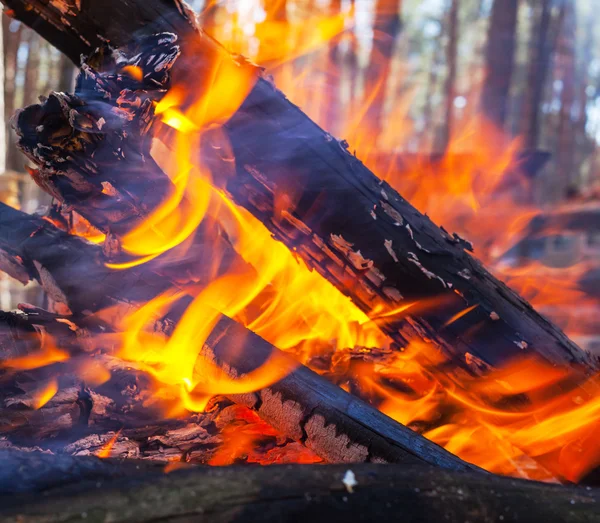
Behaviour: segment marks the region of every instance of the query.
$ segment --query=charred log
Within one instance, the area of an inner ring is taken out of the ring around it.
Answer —
[[[141,461],[121,462],[116,461],[74,457],[65,455],[59,456],[46,452],[32,451],[28,452],[4,449],[0,453],[3,465],[0,474],[0,491],[2,496],[12,495],[18,493],[35,493],[58,487],[67,487],[72,484],[88,481],[92,482],[113,480],[127,476],[142,476],[154,473],[160,473],[165,464],[155,464]]]
[[[17,477],[25,477],[31,493],[1,497],[0,521],[61,521],[87,518],[102,521],[200,521],[223,522],[256,520],[265,521],[306,521],[327,522],[333,520],[366,521],[397,519],[399,513],[406,522],[443,521],[521,522],[554,521],[600,521],[600,494],[595,490],[544,484],[507,478],[438,470],[434,468],[366,465],[309,467],[300,465],[281,467],[193,467],[164,474],[147,464],[105,462],[92,458],[69,459],[71,485],[63,486],[56,471],[63,472],[65,459],[31,454],[17,458],[12,456],[2,474],[10,474],[17,464],[20,469]],[[45,478],[37,481],[39,472],[45,473]]]
[[[473,249],[469,242],[440,228],[404,200],[396,191],[372,173],[338,141],[317,126],[268,81],[259,77],[246,100],[225,126],[236,160],[237,175],[224,182],[237,203],[249,209],[280,240],[347,295],[367,314],[388,314],[381,328],[402,347],[417,335],[432,341],[441,351],[460,362],[479,361],[492,365],[534,351],[554,363],[583,363],[593,368],[598,364],[569,340],[560,330],[533,310],[529,304],[492,275],[466,251]],[[74,58],[92,51],[104,38],[114,45],[127,45],[132,33],[140,34],[158,30],[173,31],[180,35],[182,53],[173,70],[174,82],[188,82],[194,94],[203,75],[204,57],[225,56],[224,51],[202,32],[195,30],[186,9],[179,1],[114,1],[110,8],[73,3],[66,13],[52,3],[5,0],[15,15]],[[414,302],[425,303],[433,299],[437,306],[393,315],[400,306]],[[470,312],[448,326],[449,319],[472,307]]]

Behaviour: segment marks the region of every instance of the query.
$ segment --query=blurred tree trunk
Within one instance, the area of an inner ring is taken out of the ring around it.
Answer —
[[[39,74],[39,70],[40,62],[39,58],[41,38],[38,34],[33,31],[29,32],[27,61],[25,69],[23,92],[23,106],[27,106],[36,103],[40,93],[38,92]]]
[[[485,53],[486,75],[481,94],[481,107],[484,115],[500,128],[504,127],[506,121],[508,105],[508,100],[513,72],[516,41],[517,19],[519,0],[494,0],[490,19]]]
[[[326,60],[329,66],[325,92],[325,127],[333,136],[338,136],[342,128],[342,106],[341,102],[342,98],[341,87],[343,60],[344,60],[343,49],[341,49],[340,42],[347,36],[345,32],[331,39],[328,43]],[[332,0],[329,7],[330,13],[333,17],[340,13],[342,8],[342,4],[341,0]]]
[[[422,115],[423,121],[423,125],[419,135],[418,144],[419,151],[433,150],[435,147],[435,133],[429,132],[432,127],[433,115],[433,111],[432,102],[436,91],[438,87],[438,70],[443,57],[443,46],[441,43],[441,35],[436,40],[431,55],[431,64],[429,68],[429,73],[427,83],[424,105]]]
[[[68,92],[73,90],[76,68],[70,59],[65,55],[61,53],[58,62],[58,75],[56,87],[56,90],[62,92]]]
[[[18,53],[22,40],[24,26],[19,23],[16,31],[12,32],[10,30],[12,19],[5,15],[2,16],[3,41],[4,45],[4,70],[5,74],[4,83],[4,117],[7,125],[14,112],[16,101],[16,80],[18,65]],[[6,155],[6,169],[16,170],[20,153],[16,150],[16,138],[14,133],[11,129],[6,135],[6,142],[7,146]],[[4,129],[8,129],[8,124]]]
[[[0,89],[0,174],[4,174],[6,170],[6,155],[7,149],[6,124],[7,122],[5,112],[5,93],[4,89]],[[0,24],[0,56],[4,57],[4,24]],[[0,82],[5,86],[5,64],[3,58],[0,62]]]
[[[8,120],[12,115],[15,109],[15,83],[17,68],[17,58],[18,52],[21,42],[21,37],[23,29],[23,25],[17,22],[18,28],[13,33],[10,30],[12,19],[5,15],[2,15],[2,24],[4,51],[4,65],[5,77],[4,86],[5,108],[5,116]]]
[[[445,99],[445,103],[444,120],[441,131],[438,146],[439,152],[444,153],[447,149],[449,144],[454,121],[454,101],[456,97],[457,56],[459,24],[458,16],[460,5],[460,0],[451,0],[448,16],[448,41],[446,47],[446,57],[447,71],[446,80],[444,85]]]
[[[366,114],[366,123],[375,139],[380,135],[384,121],[385,100],[391,67],[391,62],[401,28],[401,21],[400,14],[402,6],[401,0],[377,0],[375,7],[375,16],[373,26],[373,45],[369,62],[366,73],[366,81],[365,100],[371,97]]]
[[[560,79],[562,85],[560,101],[560,109],[557,130],[558,143],[557,156],[558,180],[562,181],[562,192],[559,197],[568,196],[577,193],[579,189],[573,163],[574,158],[575,130],[572,116],[575,102],[575,83],[576,79],[575,56],[576,23],[574,2],[570,0],[565,2],[561,8],[565,10],[563,17],[563,25],[560,32],[559,43],[557,50],[557,58],[559,62],[561,75]]]
[[[546,83],[551,64],[553,52],[555,48],[556,38],[562,24],[563,8],[552,24],[552,0],[542,0],[537,6],[537,11],[532,20],[531,38],[532,42],[528,71],[522,124],[521,128],[525,147],[532,149],[538,147],[540,136],[540,116]]]
[[[594,155],[596,151],[596,143],[594,139],[588,136],[587,132],[588,116],[588,88],[590,85],[590,67],[592,67],[594,56],[593,51],[595,48],[595,34],[594,29],[595,17],[588,16],[584,24],[584,37],[582,51],[577,72],[578,82],[578,93],[576,105],[575,141],[573,159],[573,165],[577,167],[578,171],[577,173],[580,183],[590,183],[593,176]]]

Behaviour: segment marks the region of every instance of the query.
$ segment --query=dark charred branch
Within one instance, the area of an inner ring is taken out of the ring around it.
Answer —
[[[36,451],[25,452],[7,449],[1,449],[0,455],[3,465],[0,471],[0,495],[5,497],[19,493],[36,493],[58,487],[64,488],[74,484],[99,481],[103,482],[129,476],[141,477],[155,473],[161,474],[165,464],[156,464],[140,461],[120,462],[116,460],[105,460],[58,455]]]
[[[583,363],[594,368],[597,364],[552,324],[533,310],[530,305],[493,276],[474,258],[465,252],[470,243],[446,232],[416,210],[393,189],[373,174],[339,142],[316,125],[266,80],[258,79],[246,101],[225,126],[236,160],[237,175],[227,181],[227,188],[238,203],[251,211],[283,242],[369,314],[376,309],[390,312],[407,303],[434,299],[438,305],[409,315],[390,316],[381,328],[402,347],[416,336],[427,338],[447,354],[461,362],[480,360],[492,365],[533,351],[555,363]],[[173,81],[190,81],[190,93],[198,94],[197,83],[203,74],[203,59],[223,52],[211,39],[192,30],[190,21],[180,3],[175,1],[113,1],[110,8],[73,3],[67,13],[59,16],[55,4],[39,1],[25,3],[20,0],[4,0],[15,15],[74,58],[93,49],[102,36],[115,45],[126,45],[132,34],[160,30],[176,31],[182,38],[180,46],[183,51],[173,70]],[[449,319],[474,304],[478,307],[449,326],[445,326]],[[289,208],[281,209],[281,201],[290,201]]]
[[[255,369],[271,357],[276,358],[276,369],[281,376],[284,369],[296,368],[278,384],[260,391],[261,402],[254,396],[230,396],[233,400],[256,410],[265,421],[291,439],[302,442],[325,460],[348,462],[365,461],[380,461],[410,463],[425,462],[462,471],[471,467],[446,451],[379,412],[296,362],[262,339],[227,317],[222,317],[202,351],[216,356],[215,361],[225,370],[238,377]],[[127,288],[129,281],[154,281],[155,286],[143,285],[146,295],[139,300],[144,302],[151,298],[152,292],[163,288],[164,279],[155,274],[146,274],[146,280],[132,276],[126,271],[107,271],[102,262],[102,253],[99,247],[60,231],[43,219],[27,215],[6,206],[0,206],[0,248],[17,259],[44,288],[52,292],[76,314],[85,316],[85,311],[92,312],[100,309],[103,303],[130,302],[132,289]],[[76,278],[81,266],[86,268],[86,278]],[[102,299],[89,300],[90,295],[102,296]]]
[[[129,257],[120,247],[122,237],[148,218],[158,205],[176,191],[175,186],[153,159],[151,153],[152,136],[149,132],[154,122],[153,104],[165,94],[169,83],[169,71],[180,52],[173,34],[160,34],[144,40],[141,50],[133,45],[114,54],[104,45],[83,66],[73,95],[62,92],[53,93],[40,104],[27,107],[16,115],[14,122],[19,138],[19,147],[38,168],[29,170],[35,182],[60,204],[50,215],[54,222],[66,230],[77,229],[78,216],[82,216],[94,227],[108,236],[103,249],[109,261],[126,261]],[[149,267],[169,279],[178,287],[190,282],[198,284],[225,271],[250,271],[249,267],[235,251],[218,227],[205,220],[194,234],[192,243],[176,256],[161,257],[149,263]],[[185,198],[181,204],[191,208],[194,204]]]
[[[146,302],[164,291],[171,286],[166,282],[151,278],[137,270],[113,271],[104,266],[102,249],[96,249],[84,240],[64,233],[42,218],[27,215],[3,204],[0,208],[0,250],[5,251],[3,256],[11,260],[11,270],[3,269],[11,275],[18,273],[22,281],[24,276],[38,280],[46,292],[56,303],[61,305],[62,312],[77,311],[81,313],[100,310],[114,304],[117,301]]]
[[[245,521],[358,521],[363,522],[394,520],[401,514],[402,521],[419,523],[431,521],[531,522],[546,521],[585,522],[600,521],[600,495],[597,490],[551,485],[507,478],[438,470],[430,467],[409,467],[357,464],[349,466],[222,467],[191,467],[164,474],[144,463],[103,461],[92,458],[67,459],[34,455],[11,457],[2,474],[10,474],[17,465],[19,477],[24,477],[32,493],[1,497],[0,521],[40,521],[53,522],[85,519],[95,521],[133,522],[156,521],[201,521],[222,522]],[[71,485],[63,486],[58,476],[69,465]],[[45,473],[45,479],[36,479],[39,472]]]

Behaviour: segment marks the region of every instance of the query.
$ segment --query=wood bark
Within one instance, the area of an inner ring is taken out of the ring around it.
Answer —
[[[481,107],[488,119],[502,129],[507,118],[509,94],[514,66],[514,59],[516,44],[517,17],[519,4],[519,0],[494,0],[490,18],[485,55],[486,73],[481,96]]]
[[[76,520],[125,522],[166,521],[199,521],[222,522],[245,521],[344,521],[369,522],[401,519],[409,523],[436,521],[462,522],[466,521],[535,523],[541,521],[590,522],[600,521],[600,495],[597,490],[544,484],[507,478],[436,470],[429,467],[410,467],[366,465],[338,466],[210,467],[191,467],[164,474],[145,464],[115,462],[88,458],[49,457],[32,454],[18,457],[11,456],[2,474],[14,474],[25,479],[33,492],[1,496],[0,521],[45,522]],[[71,484],[63,486],[58,477],[64,470]],[[349,482],[348,469],[354,474],[355,485]],[[38,480],[38,472],[44,472],[44,479]]]
[[[327,461],[353,462],[360,461],[379,461],[409,463],[425,462],[460,470],[473,468],[451,454],[354,397],[293,360],[259,337],[225,316],[222,316],[204,347],[198,347],[232,376],[238,377],[254,370],[273,356],[277,358],[276,368],[295,369],[279,382],[254,394],[240,396],[232,395],[231,399],[257,411],[262,418],[286,436],[301,442]],[[140,270],[113,271],[104,267],[102,251],[99,247],[58,230],[45,220],[24,214],[7,206],[0,205],[0,248],[5,252],[4,257],[13,261],[12,273],[21,275],[22,280],[34,277],[55,300],[77,314],[94,311],[119,302],[147,302],[172,283],[156,274],[142,274]]]
[[[246,100],[225,126],[236,160],[237,175],[225,183],[237,203],[251,211],[283,242],[368,313],[377,310],[392,311],[405,304],[433,299],[441,303],[434,308],[403,315],[391,315],[381,328],[402,347],[417,336],[430,340],[446,354],[460,362],[479,360],[494,365],[513,357],[535,352],[556,363],[583,363],[593,368],[597,363],[576,346],[558,329],[538,314],[523,300],[484,269],[476,259],[464,252],[471,245],[456,235],[450,235],[416,210],[388,185],[377,178],[339,142],[316,125],[267,81],[259,78]],[[134,0],[113,1],[110,8],[87,5],[72,10],[61,23],[54,5],[36,1],[26,9],[21,0],[5,0],[17,16],[73,57],[92,50],[102,36],[117,45],[126,44],[130,34],[161,29],[175,31],[181,35],[183,54],[177,61],[173,74],[174,81],[194,82],[193,94],[202,75],[204,57],[224,56],[224,51],[201,33],[196,33],[180,2],[166,0],[141,2]],[[291,207],[275,212],[274,195],[290,195]],[[476,309],[450,325],[445,326],[449,319],[472,305],[479,305]],[[293,194],[302,194],[298,201]]]
[[[64,488],[74,484],[99,481],[103,482],[128,476],[141,477],[148,474],[159,473],[163,470],[164,464],[139,461],[133,461],[102,460],[95,458],[86,458],[58,455],[36,451],[26,452],[9,449],[0,449],[0,454],[3,466],[0,470],[0,494],[6,502],[6,497],[19,493],[35,493],[58,487]]]

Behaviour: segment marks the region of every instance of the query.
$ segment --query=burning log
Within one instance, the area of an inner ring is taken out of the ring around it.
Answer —
[[[355,302],[370,317],[377,318],[384,332],[403,348],[415,337],[426,338],[448,356],[476,371],[517,356],[534,352],[555,363],[582,363],[593,369],[597,363],[569,340],[561,331],[533,310],[530,305],[488,272],[477,260],[464,251],[473,249],[469,242],[440,228],[411,206],[394,189],[374,175],[337,140],[317,126],[266,79],[238,58],[229,57],[216,43],[194,27],[193,18],[181,1],[114,1],[108,6],[89,5],[3,0],[15,15],[76,61],[107,40],[117,46],[129,45],[130,35],[165,30],[180,35],[182,52],[173,69],[173,84],[187,87],[188,105],[201,89],[206,63],[218,56],[221,61],[231,60],[255,80],[247,97],[224,127],[236,164],[235,176],[220,181],[238,203],[248,209],[284,244]],[[215,165],[224,164],[221,158],[214,158]]]
[[[1,475],[25,479],[29,492],[14,495],[14,481],[1,493],[0,521],[61,521],[88,518],[101,521],[144,521],[189,519],[225,522],[245,520],[276,521],[286,520],[327,522],[333,520],[366,521],[396,519],[400,513],[404,522],[435,521],[529,522],[544,521],[600,521],[599,494],[595,489],[559,486],[493,476],[437,470],[430,467],[380,466],[369,464],[346,466],[224,467],[213,468],[191,467],[162,474],[160,470],[145,463],[104,461],[93,458],[71,458],[41,455],[34,453],[19,455],[0,453],[5,465]],[[68,476],[61,478],[68,466]]]
[[[232,320],[222,315],[201,350],[230,375],[240,378],[256,370],[268,359],[284,378],[254,394],[229,394],[230,398],[257,411],[262,418],[287,437],[300,442],[326,460],[348,462],[364,461],[414,463],[429,463],[451,469],[464,470],[472,467],[409,429],[397,423],[319,376]],[[168,280],[157,274],[142,274],[138,268],[121,271],[112,271],[104,266],[102,248],[56,229],[50,222],[2,205],[0,209],[0,248],[23,272],[34,278],[61,304],[73,313],[74,320],[112,304],[121,302],[132,303],[132,295],[144,302],[159,294]]]

